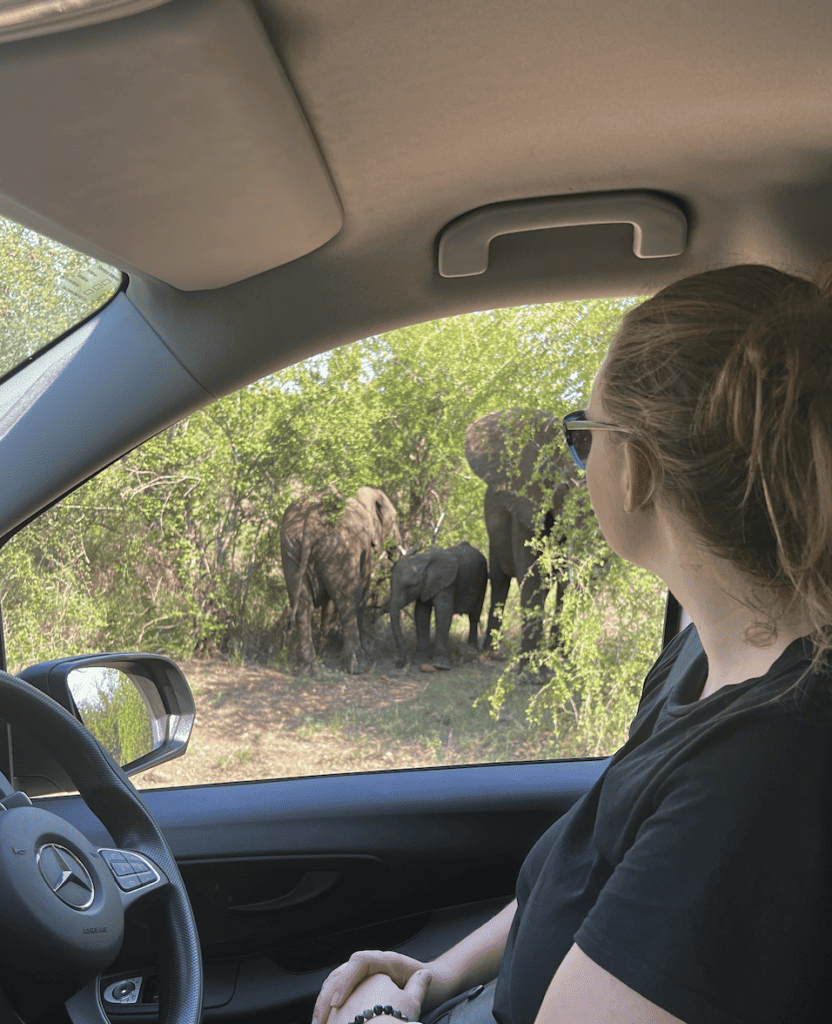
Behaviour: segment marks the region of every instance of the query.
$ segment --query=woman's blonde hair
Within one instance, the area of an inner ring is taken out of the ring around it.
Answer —
[[[709,550],[734,564],[759,592],[777,598],[781,608],[797,608],[812,622],[816,668],[832,649],[832,297],[832,275],[825,271],[813,282],[761,265],[742,265],[698,274],[674,283],[628,313],[607,357],[603,380],[603,399],[610,421],[633,432],[628,441],[643,455],[652,471],[653,486],[692,526]],[[749,639],[762,645],[776,636],[776,621],[763,613]]]

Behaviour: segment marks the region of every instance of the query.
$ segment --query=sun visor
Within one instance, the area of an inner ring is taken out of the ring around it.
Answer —
[[[0,136],[16,140],[5,152],[0,172],[0,208],[24,221],[57,239],[83,239],[115,265],[132,267],[186,291],[225,286],[304,256],[334,237],[343,225],[342,211],[322,157],[291,86],[256,13],[248,2],[194,3],[186,0],[108,23],[44,38],[0,44]]]

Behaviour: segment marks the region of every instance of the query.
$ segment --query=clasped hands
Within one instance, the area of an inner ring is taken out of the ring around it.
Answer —
[[[401,954],[378,951],[364,951],[353,955],[349,961],[332,972],[325,981],[315,1005],[311,1024],[350,1024],[356,1016],[377,1005],[389,1005],[398,1010],[411,1021],[418,1020],[432,979],[432,971],[423,963]],[[390,1024],[390,1018],[382,1018],[386,1024]]]

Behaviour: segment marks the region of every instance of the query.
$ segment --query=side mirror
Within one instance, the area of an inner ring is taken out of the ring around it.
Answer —
[[[65,658],[32,666],[19,673],[19,677],[50,696],[83,723],[126,774],[131,775],[182,755],[186,750],[195,719],[195,705],[187,681],[174,662],[163,656],[147,654],[105,654]],[[14,782],[16,787],[33,796],[75,789],[53,753],[22,729],[13,729],[11,734]]]

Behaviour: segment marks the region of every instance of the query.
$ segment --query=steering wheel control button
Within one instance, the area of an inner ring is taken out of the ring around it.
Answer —
[[[138,1003],[142,980],[141,976],[133,978],[125,979],[109,985],[104,992],[104,1001],[113,1004],[133,1004]]]
[[[110,868],[117,883],[123,892],[132,892],[160,880],[160,876],[149,861],[141,855],[128,851],[103,849],[99,852]]]
[[[42,876],[53,893],[69,906],[77,910],[84,910],[91,906],[94,900],[95,890],[91,876],[79,859],[66,848],[50,842],[40,847],[37,854],[38,867]]]
[[[126,860],[137,873],[150,870],[150,867],[147,861],[142,857],[136,854],[130,853],[125,853]]]
[[[121,876],[131,874],[135,874],[135,869],[130,866],[125,859],[114,859],[108,863],[115,876]]]

